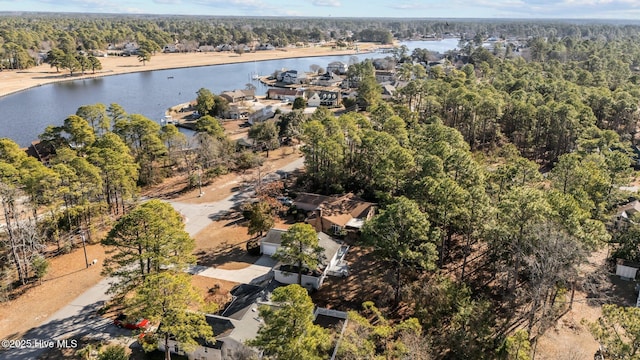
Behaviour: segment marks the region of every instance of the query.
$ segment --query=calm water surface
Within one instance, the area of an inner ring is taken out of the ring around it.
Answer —
[[[264,76],[282,68],[309,71],[311,64],[326,67],[331,61],[341,61],[347,63],[354,60],[352,56],[324,56],[304,58],[273,60],[267,61],[164,70],[109,76],[93,79],[77,80],[44,85],[0,98],[0,138],[7,137],[12,139],[22,146],[26,146],[38,136],[49,125],[61,125],[66,117],[74,113],[80,106],[98,103],[110,104],[116,103],[122,106],[130,114],[141,114],[151,119],[158,121],[163,117],[166,109],[174,105],[195,99],[197,90],[204,87],[215,93],[242,88],[249,82],[257,86],[257,92],[260,96],[265,93],[267,88],[251,80],[250,75],[256,72]],[[443,52],[457,47],[457,39],[446,39],[439,41],[417,41],[404,43],[411,51],[416,48],[425,48],[431,51]],[[368,58],[384,57],[388,54],[372,53],[357,55],[359,61]]]

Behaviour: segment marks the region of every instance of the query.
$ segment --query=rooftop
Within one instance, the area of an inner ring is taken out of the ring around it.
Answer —
[[[281,237],[283,233],[287,231],[288,230],[273,228],[272,227],[262,239],[261,242],[269,243],[278,245],[281,244]]]

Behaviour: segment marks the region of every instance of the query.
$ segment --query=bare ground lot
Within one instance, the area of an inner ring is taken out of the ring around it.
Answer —
[[[80,245],[71,253],[50,259],[50,269],[42,284],[30,284],[19,297],[5,303],[0,303],[0,339],[18,337],[35,325],[40,323],[77,297],[87,289],[99,282],[103,278],[100,274],[105,256],[104,248],[98,244],[87,246],[87,256],[90,262],[94,259],[98,259],[97,264],[86,268],[83,250]]]

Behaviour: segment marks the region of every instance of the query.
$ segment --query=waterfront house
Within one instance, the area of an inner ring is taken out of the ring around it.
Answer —
[[[268,43],[264,43],[264,44],[261,43],[255,47],[255,50],[261,50],[259,51],[270,50],[275,50],[275,47],[272,45]]]
[[[313,85],[328,87],[332,87],[339,86],[343,79],[343,78],[338,75],[335,73],[331,72],[327,72],[327,73],[321,75],[315,78],[312,82]]]
[[[174,53],[179,52],[179,50],[175,44],[166,44],[163,49],[163,53]]]
[[[282,88],[271,88],[267,90],[267,98],[275,100],[287,100],[293,102],[296,98],[300,97],[305,98],[305,94],[303,90],[298,89]]]
[[[328,64],[326,70],[329,73],[333,73],[341,75],[345,75],[348,70],[348,65],[342,62],[338,61],[335,61]]]
[[[255,90],[251,89],[245,89],[241,90],[225,91],[219,95],[230,103],[233,103],[243,101],[251,101],[255,99]]]
[[[216,51],[222,52],[223,51],[233,51],[234,49],[234,47],[232,45],[228,44],[221,44],[216,47]]]
[[[307,81],[307,75],[303,72],[299,72],[296,70],[286,70],[277,74],[277,79],[278,81],[288,85],[301,84]]]

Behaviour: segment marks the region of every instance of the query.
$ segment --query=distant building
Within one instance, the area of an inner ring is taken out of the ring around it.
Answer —
[[[338,107],[341,106],[342,97],[340,91],[317,91],[312,93],[309,97],[306,104],[310,107],[315,107],[324,106],[330,108]]]
[[[179,52],[179,50],[175,44],[168,44],[164,46],[163,51],[165,53],[174,53]]]
[[[225,91],[220,94],[222,98],[226,99],[229,103],[233,103],[243,101],[250,101],[255,99],[255,90],[251,89],[245,89],[241,90]]]
[[[255,47],[255,50],[265,51],[266,50],[275,50],[275,47],[272,45],[268,43],[263,44],[261,43]]]
[[[338,86],[342,82],[343,78],[333,72],[328,72],[326,73],[321,75],[315,78],[312,83],[314,85],[328,87],[333,87]]]
[[[288,70],[277,73],[277,78],[276,76],[277,81],[290,85],[295,84],[301,84],[307,81],[307,75],[303,72],[299,72],[296,70]]]
[[[338,61],[335,61],[328,64],[326,70],[329,73],[333,73],[341,75],[345,75],[348,70],[348,65],[342,62]]]
[[[305,98],[305,94],[303,90],[296,89],[282,88],[271,88],[267,90],[267,98],[275,100],[288,100],[292,102],[299,97]]]

